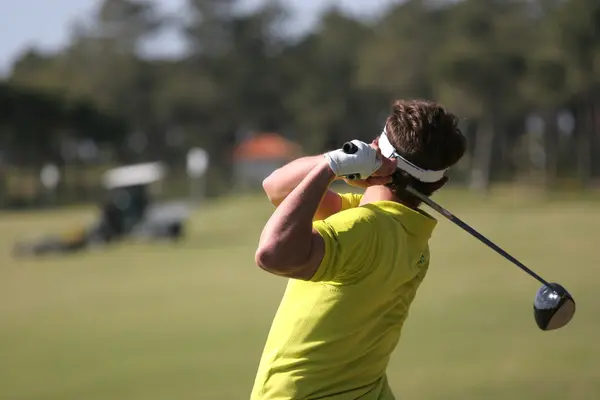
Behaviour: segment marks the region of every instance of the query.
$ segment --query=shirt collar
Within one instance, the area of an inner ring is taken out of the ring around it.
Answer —
[[[406,229],[410,233],[417,236],[421,236],[427,239],[431,237],[433,231],[437,224],[437,220],[423,210],[416,210],[397,202],[391,201],[376,201],[370,204],[394,216]]]

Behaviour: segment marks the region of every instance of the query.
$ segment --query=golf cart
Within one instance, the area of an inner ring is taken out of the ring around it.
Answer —
[[[152,204],[151,199],[150,186],[164,179],[166,175],[165,168],[161,163],[144,163],[115,168],[106,172],[103,178],[103,184],[107,191],[105,200],[100,206],[101,215],[98,221],[90,226],[72,230],[62,235],[54,235],[31,241],[16,244],[14,251],[15,256],[40,255],[51,253],[69,253],[100,245],[104,245],[128,238],[147,240],[178,240],[184,236],[184,225],[192,209],[186,202],[172,202],[160,204]]]

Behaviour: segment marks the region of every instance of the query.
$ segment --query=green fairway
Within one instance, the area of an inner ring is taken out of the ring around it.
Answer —
[[[35,399],[77,400],[248,399],[261,349],[286,281],[255,268],[253,255],[260,231],[272,209],[263,198],[215,201],[198,211],[191,222],[187,240],[180,244],[125,244],[114,248],[72,256],[13,261],[9,252],[15,240],[32,234],[56,232],[93,218],[92,211],[82,210],[0,215],[0,400]],[[579,308],[571,324],[559,331],[541,332],[533,321],[532,300],[540,284],[441,217],[432,242],[432,265],[417,297],[388,373],[398,399],[600,399],[600,302],[595,298],[600,264],[600,208],[597,203],[568,200],[540,205],[508,198],[476,202],[452,193],[438,198],[462,218],[551,281],[559,281],[572,292]]]

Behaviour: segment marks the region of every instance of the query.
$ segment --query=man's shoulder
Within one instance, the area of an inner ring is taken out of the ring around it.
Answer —
[[[377,216],[377,212],[367,207],[359,206],[350,208],[344,209],[337,213],[329,217],[325,221],[333,223],[367,225],[374,220]]]
[[[356,207],[343,210],[323,220],[314,222],[313,227],[323,236],[327,236],[340,238],[345,237],[361,238],[372,237],[376,235],[375,223],[374,222],[377,217],[376,213],[368,208],[364,207]]]

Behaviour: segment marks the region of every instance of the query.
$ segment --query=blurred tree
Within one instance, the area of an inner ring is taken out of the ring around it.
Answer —
[[[139,54],[141,43],[161,28],[161,16],[157,14],[152,3],[148,1],[132,0],[102,0],[90,24],[75,24],[71,44],[62,52],[52,57],[45,57],[31,51],[24,54],[15,64],[11,78],[13,82],[40,88],[54,89],[73,99],[89,99],[107,112],[119,114],[128,119],[131,127],[135,130],[152,136],[152,140],[146,140],[155,146],[149,149],[150,156],[155,155],[161,144],[161,139],[152,105],[157,78],[152,63],[141,58]]]
[[[490,183],[495,143],[501,135],[507,135],[506,126],[510,118],[523,110],[520,92],[526,70],[525,56],[530,45],[530,20],[524,9],[524,4],[518,1],[480,0],[466,0],[446,7],[444,18],[439,21],[444,24],[444,43],[432,57],[433,68],[431,77],[434,87],[435,97],[465,117],[471,118],[477,127],[477,133],[475,137],[471,170],[471,187],[480,190],[488,190]]]
[[[84,46],[86,40],[101,42],[105,61],[99,76],[98,83],[105,86],[113,112],[117,110],[128,118],[133,129],[131,133],[140,135],[148,146],[140,148],[145,154],[139,154],[133,158],[139,160],[158,158],[164,145],[164,133],[161,129],[153,106],[156,86],[158,78],[155,73],[153,64],[142,58],[141,47],[145,40],[158,33],[163,26],[164,21],[157,11],[154,2],[142,0],[103,0],[98,9],[95,20],[88,34],[83,36]]]
[[[582,185],[587,186],[592,175],[592,151],[600,151],[600,143],[597,136],[600,135],[600,95],[599,91],[600,81],[600,3],[596,0],[569,0],[561,3],[551,17],[558,31],[555,38],[564,52],[568,69],[567,74],[568,95],[574,97],[577,119],[576,135],[577,139],[577,156],[579,175]],[[596,140],[593,139],[596,131]]]
[[[239,1],[235,0],[188,0],[188,4],[189,14],[183,24],[184,31],[193,53],[197,56],[201,54],[205,56],[214,56],[225,55],[231,51],[232,47],[232,40],[231,36],[235,7]]]
[[[530,113],[541,115],[545,122],[544,146],[546,183],[551,187],[561,169],[560,154],[570,151],[558,137],[557,114],[566,108],[575,112],[577,153],[569,155],[569,163],[577,166],[582,182],[587,183],[600,163],[592,156],[600,150],[600,4],[595,0],[469,0],[458,1],[408,0],[392,4],[379,18],[368,22],[330,7],[313,30],[297,40],[283,35],[287,14],[284,1],[266,2],[263,7],[243,13],[237,0],[187,0],[188,11],[176,21],[188,43],[189,54],[177,60],[145,59],[144,44],[175,19],[159,13],[156,2],[147,0],[100,0],[90,22],[75,24],[70,45],[53,55],[26,48],[15,63],[7,86],[0,88],[0,101],[4,101],[0,147],[14,149],[10,156],[30,165],[52,156],[66,139],[92,138],[117,150],[121,161],[161,158],[183,166],[186,147],[204,146],[213,157],[211,182],[226,182],[230,150],[237,140],[257,130],[277,130],[300,142],[309,153],[320,152],[354,138],[370,140],[379,133],[390,102],[396,98],[428,98],[440,101],[460,116],[472,146],[465,160],[471,164],[470,182],[472,187],[486,190],[495,178],[511,176],[511,160]],[[43,150],[26,153],[28,141]],[[130,150],[137,143],[143,151],[138,154]],[[34,113],[42,116],[39,121],[28,121]]]
[[[53,92],[3,83],[0,87],[0,107],[3,111],[0,115],[0,151],[3,155],[3,162],[21,168],[32,168],[36,175],[44,164],[51,163],[64,167],[63,150],[64,141],[91,138],[100,143],[114,144],[122,141],[126,131],[125,122],[114,116],[103,113],[94,104],[84,101],[67,100],[64,96]]]
[[[378,134],[382,125],[374,117],[382,111],[381,96],[377,97],[373,91],[359,86],[356,79],[359,69],[359,54],[362,47],[372,39],[371,29],[361,22],[348,16],[334,8],[325,13],[316,32],[308,36],[287,51],[283,61],[296,80],[292,88],[282,95],[290,114],[294,129],[300,133],[300,139],[310,153],[340,145],[349,138],[372,139]]]
[[[61,80],[61,67],[59,57],[52,54],[44,54],[34,48],[26,48],[16,59],[13,66],[10,81],[22,87],[32,87],[42,89],[62,91],[65,89],[65,82]]]
[[[550,188],[555,186],[559,170],[559,140],[558,117],[560,108],[565,107],[565,96],[568,92],[567,81],[567,64],[566,55],[559,43],[560,28],[556,24],[556,15],[560,3],[555,0],[540,0],[529,3],[533,14],[531,34],[534,45],[528,53],[527,62],[527,74],[523,88],[524,101],[528,102],[530,112],[539,114],[543,122],[545,173],[544,183]]]
[[[97,12],[95,25],[92,29],[95,33],[95,37],[107,40],[111,45],[113,51],[121,52],[126,55],[140,55],[140,43],[149,36],[157,32],[164,25],[161,16],[157,15],[156,8],[154,2],[145,0],[103,0]]]
[[[190,58],[184,61],[181,71],[186,80],[185,84],[177,79],[170,80],[170,95],[176,98],[177,108],[173,112],[186,118],[186,125],[203,136],[195,140],[214,155],[213,167],[226,173],[230,165],[229,152],[239,136],[259,130],[283,130],[288,121],[281,99],[286,90],[283,71],[279,66],[280,53],[283,46],[282,37],[277,30],[285,16],[285,10],[277,3],[273,2],[250,13],[241,14],[235,11],[235,1],[190,0],[189,4],[192,10],[191,16],[184,27],[191,50]]]
[[[443,38],[444,32],[441,23],[445,10],[431,6],[427,0],[408,0],[394,7],[388,12],[374,25],[371,40],[364,41],[359,56],[359,64],[357,76],[358,84],[363,87],[379,90],[388,98],[400,97],[405,98],[417,97],[424,98],[433,98],[430,75],[430,65],[433,55],[444,42]]]

